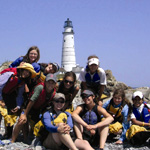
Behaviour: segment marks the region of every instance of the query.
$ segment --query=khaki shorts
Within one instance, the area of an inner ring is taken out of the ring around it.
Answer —
[[[53,138],[52,133],[49,133],[46,139],[44,140],[43,145],[44,147],[56,150],[60,150],[61,148],[60,147],[62,146],[58,146],[58,145]]]

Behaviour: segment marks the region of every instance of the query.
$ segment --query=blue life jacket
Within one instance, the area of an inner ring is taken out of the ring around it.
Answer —
[[[149,109],[147,105],[144,103],[144,107],[141,113],[139,112],[137,108],[133,107],[133,112],[137,120],[147,122],[145,123],[149,123],[150,117]]]
[[[83,112],[81,112],[80,116],[87,124],[92,125],[93,125],[100,121],[100,117],[97,110],[97,105],[94,106],[90,112],[86,107],[84,103],[83,110]]]
[[[91,76],[89,72],[88,71],[85,75],[85,79],[88,87],[89,85],[91,88],[99,85],[100,83],[100,77],[97,71],[96,72],[93,76],[93,78],[91,78]]]

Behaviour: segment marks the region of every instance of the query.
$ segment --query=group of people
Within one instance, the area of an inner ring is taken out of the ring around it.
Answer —
[[[125,140],[129,140],[133,144],[135,144],[135,140],[140,139],[142,134],[145,141],[149,138],[149,134],[147,134],[150,126],[150,113],[149,104],[145,104],[143,94],[139,91],[135,91],[132,96],[132,102],[126,99],[125,93],[123,89],[115,89],[112,98],[104,103],[103,100],[105,97],[103,94],[107,83],[105,71],[100,66],[99,58],[95,55],[88,56],[87,65],[84,70],[82,70],[79,77],[80,85],[76,84],[77,79],[75,73],[71,71],[64,74],[63,80],[59,83],[57,79],[57,73],[59,70],[59,65],[53,62],[47,63],[38,63],[40,56],[40,52],[37,46],[31,46],[26,55],[18,58],[8,68],[3,70],[0,74],[0,120],[4,117],[5,129],[5,133],[2,137],[0,144],[3,145],[2,139],[10,139],[10,143],[15,142],[22,131],[25,142],[28,142],[29,133],[35,135],[41,142],[44,147],[57,150],[65,149],[78,150],[76,149],[87,150],[103,150],[106,142],[107,138],[113,140],[115,136],[120,135],[120,138],[114,143],[122,145]],[[80,90],[81,88],[81,96],[83,103],[74,108],[72,101]]]

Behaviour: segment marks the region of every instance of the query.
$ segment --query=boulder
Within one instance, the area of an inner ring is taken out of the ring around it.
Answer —
[[[111,91],[115,90],[113,89],[121,88],[125,90],[129,89],[131,87],[128,87],[125,83],[117,81],[113,75],[111,70],[105,70],[107,81],[107,89],[109,89]]]
[[[11,61],[7,61],[3,63],[0,67],[0,72],[5,69],[9,67],[9,65],[13,62]]]

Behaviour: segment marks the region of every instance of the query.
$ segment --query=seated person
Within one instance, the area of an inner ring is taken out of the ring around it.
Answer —
[[[150,131],[149,133],[150,125],[150,104],[146,104],[144,101],[144,97],[142,93],[143,92],[137,91],[133,93],[132,98],[133,103],[133,107],[129,109],[129,113],[130,111],[131,113],[129,116],[131,120],[131,126],[127,131],[126,136],[127,134],[127,139],[133,144],[135,145],[136,144],[140,145],[145,143],[146,141],[150,136]]]
[[[56,93],[56,94],[53,99],[53,104],[51,109],[50,107],[50,110],[44,113],[42,121],[45,127],[49,133],[48,134],[47,138],[44,140],[43,145],[44,146],[47,148],[58,150],[60,150],[65,146],[70,149],[73,150],[81,149],[84,150],[94,150],[89,144],[87,141],[79,139],[76,139],[73,143],[73,141],[70,135],[73,130],[72,131],[73,125],[71,114],[68,112],[62,111],[62,110],[65,105],[65,95],[61,93]]]
[[[100,137],[98,143],[99,141],[99,150],[103,150],[107,138],[108,130],[108,125],[113,121],[113,117],[103,108],[95,103],[94,100],[95,97],[93,92],[89,90],[84,90],[81,95],[82,98],[85,103],[78,106],[77,107],[73,112],[72,115],[73,119],[75,122],[74,128],[78,139],[84,139],[86,138],[92,145],[95,141],[97,136],[97,132],[98,133]],[[101,120],[101,115],[102,115],[106,118],[102,120]]]
[[[121,137],[116,142],[116,144],[122,144],[123,142],[126,138],[126,132],[129,127],[128,114],[128,105],[126,104],[130,104],[127,101],[126,97],[125,99],[125,94],[123,89],[116,89],[113,94],[113,98],[110,100],[108,100],[105,104],[104,102],[103,109],[104,107],[107,111],[108,112],[112,115],[114,119],[113,123],[109,126],[109,134],[110,132],[109,138],[112,139],[113,139],[114,135],[118,135],[118,134],[120,135],[121,133]]]

